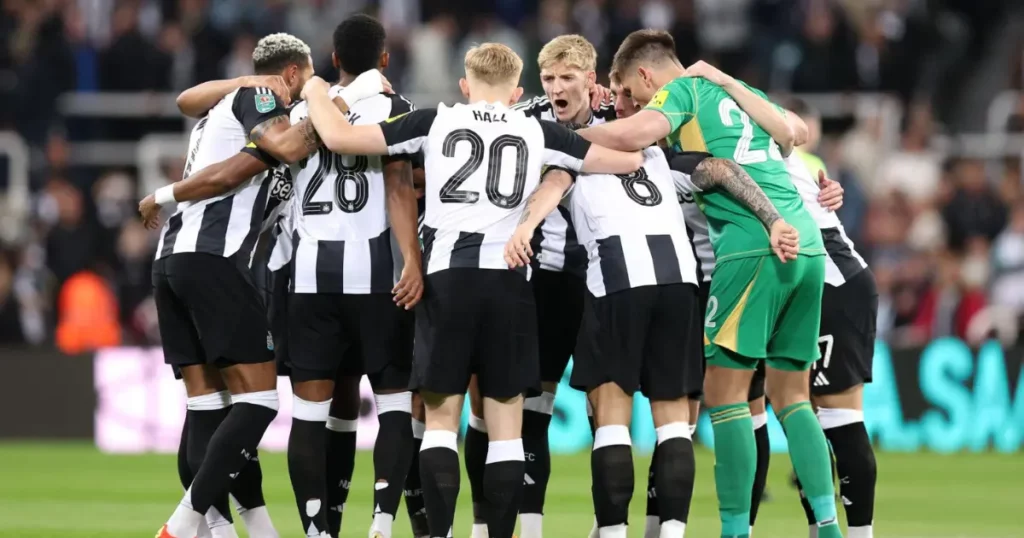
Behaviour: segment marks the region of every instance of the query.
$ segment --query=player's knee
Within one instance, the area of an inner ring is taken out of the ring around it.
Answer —
[[[435,393],[425,392],[422,395],[425,405],[427,430],[458,431],[461,420],[461,416],[464,400],[461,395],[444,395]]]
[[[218,393],[227,390],[227,388],[222,377],[215,367],[208,365],[188,365],[180,368],[182,379],[186,389],[187,396],[190,398],[203,396]]]
[[[325,380],[310,380],[308,381],[293,381],[293,395],[303,400],[311,402],[331,402],[334,392],[333,382]]]
[[[545,381],[541,383],[542,391],[546,394],[548,393],[553,394],[557,394],[557,391],[559,384],[558,382],[549,382]]]
[[[747,401],[750,381],[754,371],[729,368],[708,365],[704,380],[704,402],[709,407],[714,407],[739,403]]]
[[[690,403],[688,398],[684,397],[673,400],[652,400],[650,404],[653,420],[655,427],[659,427],[670,424],[677,423],[690,423]]]
[[[334,383],[332,398],[331,416],[350,420],[354,420],[359,417],[362,404],[362,400],[359,387],[361,378],[354,376],[338,377]]]
[[[774,409],[783,409],[791,405],[810,400],[810,395],[808,377],[808,371],[796,371],[782,370],[768,367],[766,373],[766,381],[765,385],[767,398],[771,400]]]
[[[816,407],[835,409],[845,409],[861,411],[863,408],[863,384],[858,384],[840,392],[832,394],[824,394],[812,395],[812,401]]]
[[[483,402],[484,414],[484,420],[489,439],[493,442],[522,438],[523,397],[519,395],[514,397],[501,399],[485,398]]]
[[[750,410],[752,416],[762,415],[766,413],[766,405],[765,396],[760,397],[749,401],[748,403]]]
[[[595,421],[598,427],[614,425],[629,425],[632,417],[632,396],[626,393],[615,383],[609,381],[591,390],[591,400],[593,407]]]
[[[277,369],[274,361],[249,364],[237,364],[221,369],[221,373],[227,387],[232,394],[241,394],[262,392],[276,390],[277,382]]]

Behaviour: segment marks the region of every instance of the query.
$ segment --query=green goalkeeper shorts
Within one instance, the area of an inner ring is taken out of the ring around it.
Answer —
[[[820,356],[818,343],[825,270],[825,256],[802,256],[784,263],[773,255],[728,260],[716,266],[713,275],[705,322],[705,354],[709,365],[737,369],[754,369],[761,359],[774,368],[793,371],[807,370]]]

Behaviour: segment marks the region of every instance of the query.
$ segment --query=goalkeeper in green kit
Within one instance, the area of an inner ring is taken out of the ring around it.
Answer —
[[[842,538],[837,520],[829,452],[826,440],[809,401],[808,369],[819,358],[818,337],[825,268],[825,250],[818,227],[805,209],[781,158],[792,149],[792,138],[783,141],[783,151],[761,126],[753,123],[743,109],[770,105],[757,90],[746,88],[741,107],[726,91],[705,79],[689,77],[675,55],[673,37],[664,31],[642,30],[628,35],[614,57],[612,71],[626,95],[647,108],[630,117],[577,132],[590,141],[619,150],[640,150],[665,138],[675,151],[701,151],[732,160],[743,167],[773,203],[777,212],[754,212],[723,189],[711,189],[697,194],[697,201],[708,220],[710,236],[717,262],[713,275],[705,325],[705,352],[707,367],[704,389],[715,437],[715,475],[723,537],[748,537],[751,497],[756,461],[756,448],[747,396],[753,372],[760,361],[767,362],[766,389],[788,438],[791,459],[817,521],[819,538]],[[778,241],[778,227],[791,226],[799,236],[796,256]],[[778,122],[767,127],[774,133],[792,132],[781,109],[769,115]]]

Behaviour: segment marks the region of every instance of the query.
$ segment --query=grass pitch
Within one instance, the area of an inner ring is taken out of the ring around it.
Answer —
[[[173,455],[114,456],[101,454],[92,445],[77,443],[0,443],[0,538],[151,538],[170,514],[181,494]],[[879,479],[874,527],[878,538],[1024,538],[1024,455],[975,454],[939,455],[926,453],[908,454],[878,454]],[[592,524],[588,453],[569,456],[556,456],[552,462],[553,476],[546,501],[545,536],[552,538],[585,538]],[[806,536],[806,523],[794,490],[788,485],[789,461],[785,455],[773,455],[769,486],[773,499],[762,507],[755,533],[756,538],[801,538]],[[277,528],[285,538],[302,537],[283,453],[261,453],[267,502]],[[697,452],[697,482],[687,535],[693,537],[719,536],[713,478],[713,454],[703,450]],[[366,537],[372,510],[372,460],[369,452],[360,452],[341,534],[346,537]],[[636,455],[636,492],[632,503],[630,536],[643,536],[647,456]],[[464,473],[455,536],[466,537],[470,523],[469,490]],[[395,538],[411,537],[403,506],[395,524]],[[236,521],[240,534],[245,537],[240,521]]]

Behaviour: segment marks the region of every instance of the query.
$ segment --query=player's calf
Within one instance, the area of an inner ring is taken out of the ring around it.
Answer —
[[[420,452],[420,471],[423,488],[423,496],[431,537],[448,536],[452,526],[460,484],[457,436],[464,398],[461,394],[439,394],[421,390],[426,409],[426,427]]]
[[[871,538],[873,534],[873,511],[877,471],[874,453],[864,424],[862,407],[863,385],[859,384],[838,394],[816,395],[813,399],[818,409],[818,420],[833,450],[836,467],[840,480],[840,492],[847,518],[848,530],[846,535],[850,538]]]
[[[651,402],[651,407],[657,434],[656,461],[652,463],[654,478],[654,489],[659,517],[659,538],[683,538],[688,518],[692,497],[695,475],[695,463],[691,435],[688,397],[673,400],[655,400]]]
[[[404,492],[405,502],[414,538],[429,538],[429,528],[427,524],[426,513],[423,501],[422,483],[420,476],[419,452],[421,448],[425,427],[424,417],[425,412],[423,402],[418,393],[414,393],[412,399],[412,431],[413,437],[411,465],[406,477]]]
[[[837,520],[831,469],[831,461],[826,440],[809,401],[809,384],[808,371],[799,369],[805,364],[797,361],[774,360],[775,364],[786,369],[780,369],[769,365],[766,374],[766,388],[780,422],[787,434],[790,455],[794,468],[802,486],[805,497],[814,514],[820,538],[841,537]]]
[[[327,433],[326,426],[330,413],[334,388],[333,373],[324,372],[317,375],[293,369],[293,413],[287,453],[289,474],[303,530],[306,536],[319,536],[329,530],[326,514],[328,512],[326,475],[327,449]]]
[[[374,489],[374,514],[369,536],[376,538],[390,538],[395,517],[401,498],[404,482],[411,463],[413,439],[411,426],[412,392],[396,389],[388,390],[382,389],[374,394],[379,425],[379,430],[373,453],[375,478]]]
[[[338,376],[335,381],[334,390],[330,412],[326,425],[327,435],[327,452],[326,477],[328,509],[326,513],[329,532],[333,538],[339,536],[344,510],[349,492],[355,463],[357,427],[361,401],[359,390],[361,376]]]
[[[593,480],[593,499],[600,538],[626,538],[628,513],[634,486],[634,475],[629,427],[632,413],[632,397],[614,383],[605,383],[591,390],[589,396],[594,409],[596,429],[591,461],[591,469]]]
[[[756,448],[750,411],[746,400],[754,362],[732,353],[720,347],[715,347],[713,357],[736,367],[724,367],[711,364],[711,354],[705,377],[705,403],[708,407],[715,439],[715,478],[723,536],[745,536],[749,534],[750,504],[756,466]]]
[[[764,381],[763,370],[759,369],[755,375],[751,385],[748,404],[751,414],[757,453],[756,468],[753,488],[751,498],[750,527],[754,527],[760,504],[766,488],[768,470],[770,462],[770,444],[767,425],[768,419],[764,394]]]
[[[471,489],[471,496],[473,516],[473,523],[471,533],[471,538],[488,538],[488,531],[485,513],[484,478],[488,449],[488,431],[484,420],[483,399],[480,393],[477,378],[473,376],[470,382],[468,393],[470,398],[470,418],[464,441],[465,459],[465,466]]]
[[[541,385],[543,391],[540,395],[527,398],[524,403],[522,430],[523,445],[525,454],[525,467],[523,500],[520,510],[521,538],[542,538],[542,519],[547,487],[551,473],[551,464],[548,432],[554,407],[556,383],[545,382]]]
[[[483,404],[484,418],[489,439],[483,479],[485,506],[484,512],[489,536],[493,538],[511,538],[514,531],[524,485],[525,460],[522,436],[523,399],[520,394],[509,398],[484,397]]]

